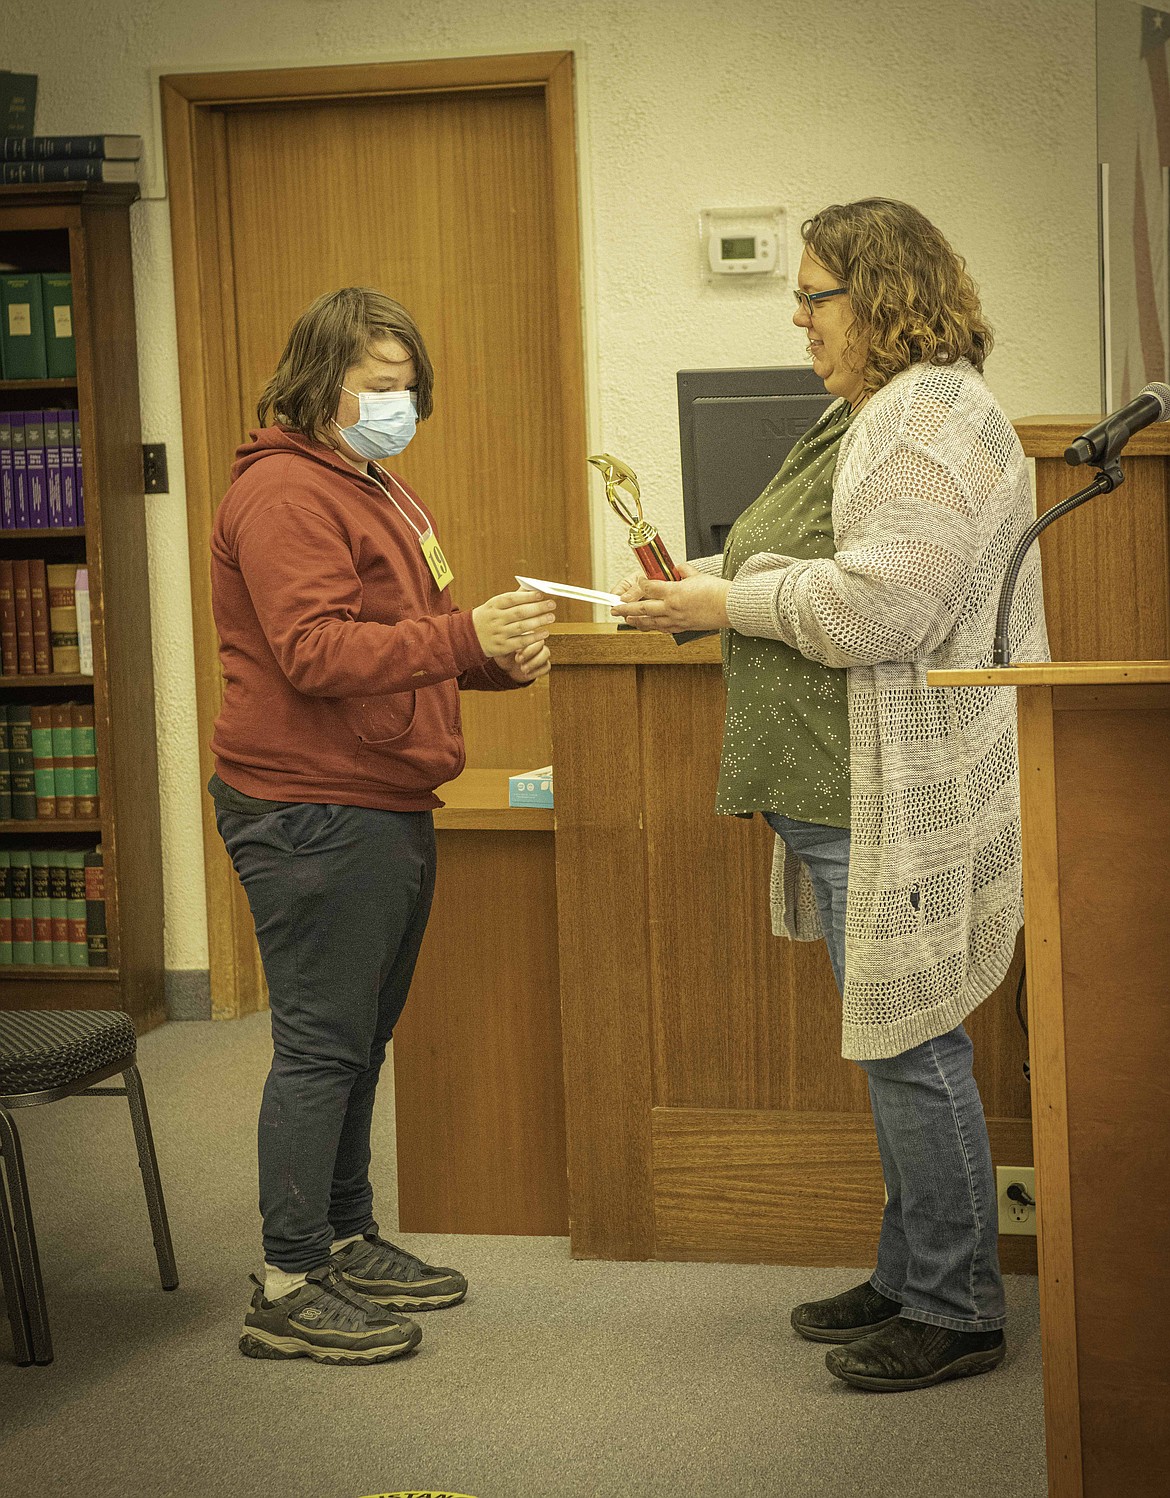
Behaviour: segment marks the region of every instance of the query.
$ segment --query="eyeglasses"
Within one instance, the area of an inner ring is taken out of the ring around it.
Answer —
[[[842,295],[848,294],[848,288],[843,287],[812,293],[797,289],[792,290],[794,297],[798,305],[811,317],[815,314],[817,304],[825,300]]]

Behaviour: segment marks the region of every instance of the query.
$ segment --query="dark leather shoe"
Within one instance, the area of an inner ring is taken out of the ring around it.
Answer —
[[[1007,1349],[1003,1331],[959,1332],[900,1317],[886,1327],[844,1347],[831,1349],[826,1355],[826,1367],[835,1376],[855,1386],[873,1391],[898,1391],[919,1389],[953,1379],[991,1371],[1003,1361]]]
[[[839,1343],[852,1341],[879,1330],[897,1318],[901,1309],[900,1303],[890,1299],[874,1289],[868,1282],[831,1298],[799,1305],[791,1312],[791,1325],[801,1336],[814,1341]]]

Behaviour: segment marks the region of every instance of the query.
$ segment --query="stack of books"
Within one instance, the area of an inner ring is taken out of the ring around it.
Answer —
[[[0,181],[7,184],[77,182],[135,182],[142,151],[142,137],[135,135],[111,135],[49,136],[8,134],[0,138]]]
[[[74,562],[47,562],[42,558],[0,558],[0,679],[7,676],[93,675],[92,630],[89,597],[88,567]]]
[[[67,271],[35,272],[0,265],[0,333],[0,375],[7,380],[34,380],[49,379],[71,381],[76,377],[76,356],[72,312],[72,277]]]
[[[50,408],[31,411],[0,411],[0,530],[74,528],[85,524],[84,489],[79,414],[76,408]]]
[[[48,704],[0,704],[0,821],[53,821],[57,823],[100,819],[100,806],[93,703],[64,702]]]
[[[47,966],[108,967],[108,948],[102,851],[100,846],[94,850],[28,849],[0,849],[0,967],[13,964]]]

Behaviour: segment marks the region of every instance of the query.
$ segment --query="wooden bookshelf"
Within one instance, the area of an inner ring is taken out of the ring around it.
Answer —
[[[0,409],[21,410],[37,404],[77,406],[85,480],[85,525],[66,529],[0,531],[0,556],[44,556],[86,564],[89,570],[94,666],[93,677],[74,674],[0,676],[0,702],[43,701],[45,693],[93,702],[101,818],[0,822],[2,847],[103,846],[109,967],[0,966],[0,1009],[119,1007],[130,1014],[140,1032],[163,1020],[163,913],[156,741],[129,210],[138,193],[134,185],[43,184],[0,188],[0,260],[31,271],[68,270],[73,278],[73,322],[77,353],[76,379],[0,380]]]

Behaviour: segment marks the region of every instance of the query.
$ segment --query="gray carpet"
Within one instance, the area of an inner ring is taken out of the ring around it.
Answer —
[[[0,1491],[8,1498],[87,1494],[87,1498],[354,1497],[404,1489],[452,1491],[480,1498],[596,1498],[600,1495],[793,1498],[1041,1498],[1046,1493],[1036,1281],[1008,1280],[1010,1357],[993,1374],[914,1394],[872,1395],[849,1389],[825,1373],[822,1351],[791,1333],[786,1312],[795,1301],[834,1293],[858,1281],[859,1271],[741,1266],[573,1262],[564,1239],[411,1236],[407,1247],[468,1272],[473,1289],[465,1305],[425,1317],[422,1348],[408,1359],[364,1370],[254,1361],[239,1356],[235,1341],[259,1255],[253,1156],[254,1119],[269,1052],[266,1016],[231,1024],[169,1024],[145,1038],[139,1052],[167,1195],[182,1285],[168,1295],[158,1285],[127,1112],[122,1100],[75,1099],[20,1114],[57,1356],[49,1368],[15,1368],[6,1323],[0,1316]],[[386,1075],[374,1152],[383,1232],[394,1228],[392,1101]]]

